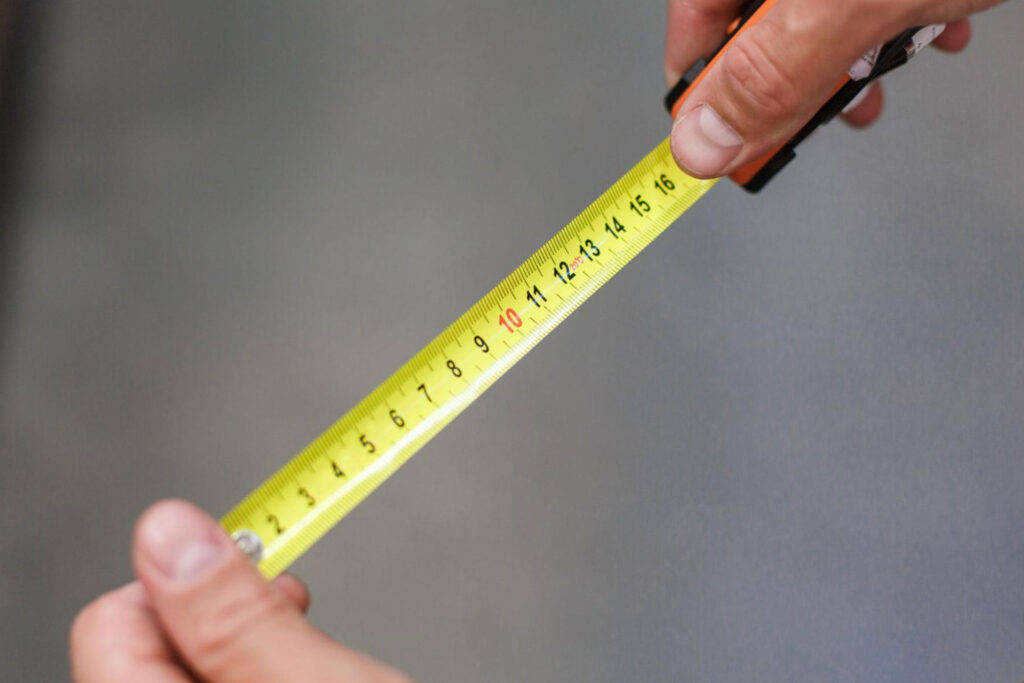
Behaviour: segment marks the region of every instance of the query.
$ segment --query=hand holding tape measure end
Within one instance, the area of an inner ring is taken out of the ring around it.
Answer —
[[[192,504],[179,500],[164,500],[149,507],[136,524],[132,546],[132,564],[137,581],[97,598],[78,614],[70,631],[72,675],[77,683],[128,683],[202,680],[211,683],[234,681],[309,681],[366,680],[408,683],[408,678],[399,671],[334,642],[310,624],[304,615],[310,604],[309,590],[298,579],[284,574],[270,582],[235,548],[214,519]]]

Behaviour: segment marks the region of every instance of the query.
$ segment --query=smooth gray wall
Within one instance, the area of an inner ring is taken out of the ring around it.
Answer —
[[[889,80],[889,113],[869,134],[830,126],[762,197],[722,185],[296,565],[314,593],[313,620],[332,635],[431,681],[1008,681],[1024,679],[1024,157],[1023,2],[1014,2],[978,19],[976,44],[961,58],[930,53]],[[2,292],[7,337],[0,363],[0,680],[58,680],[66,676],[65,631],[74,613],[92,597],[129,579],[128,538],[134,518],[153,499],[181,495],[221,514],[380,381],[667,134],[661,67],[663,3],[614,1],[367,0],[341,3],[59,2],[50,4],[37,69],[11,290]]]

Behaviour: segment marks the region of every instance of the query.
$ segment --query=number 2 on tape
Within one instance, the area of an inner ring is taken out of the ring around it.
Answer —
[[[280,573],[462,411],[583,302],[705,194],[716,182],[688,178],[674,163],[666,139],[583,212],[376,389],[227,514],[221,522],[242,549],[257,561],[263,574],[270,578]]]

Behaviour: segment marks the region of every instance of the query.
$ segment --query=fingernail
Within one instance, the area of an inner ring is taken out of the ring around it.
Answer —
[[[163,575],[175,581],[191,582],[200,578],[222,561],[230,547],[217,523],[197,508],[182,502],[168,502],[157,505],[144,516],[139,529],[138,542],[142,545],[140,549]]]
[[[671,132],[673,152],[678,163],[693,174],[703,176],[720,176],[742,150],[743,138],[726,123],[710,105],[704,104],[691,110],[676,121]]]

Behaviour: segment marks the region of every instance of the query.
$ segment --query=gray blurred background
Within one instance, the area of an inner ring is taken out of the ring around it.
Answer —
[[[722,184],[296,565],[315,595],[312,619],[333,636],[430,681],[1020,681],[1024,676],[1024,142],[1021,132],[1024,4],[1016,2],[978,18],[975,44],[960,59],[932,52],[889,79],[889,115],[868,134],[830,126],[760,198]],[[138,512],[157,498],[181,495],[220,515],[376,385],[665,136],[670,125],[661,107],[663,2],[440,0],[325,3],[125,2],[42,5],[27,73],[16,200],[4,207],[0,345],[0,680],[59,680],[67,676],[65,632],[75,612],[93,597],[129,579],[129,531]]]

